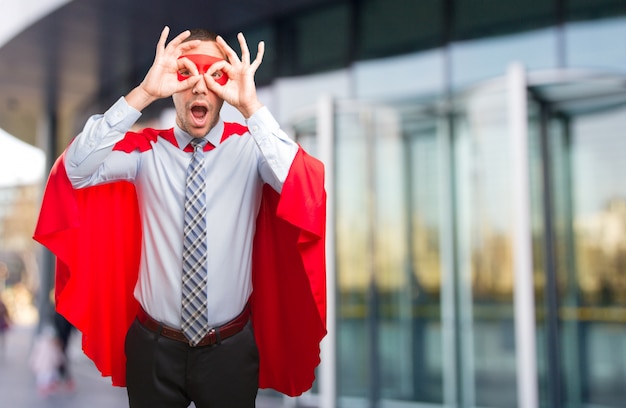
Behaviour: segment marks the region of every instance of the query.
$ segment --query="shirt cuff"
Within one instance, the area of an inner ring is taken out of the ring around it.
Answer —
[[[256,111],[246,122],[249,130],[252,135],[258,134],[261,129],[266,129],[275,134],[280,127],[278,123],[269,110],[266,106],[264,106]]]
[[[122,95],[116,102],[116,103],[105,112],[104,117],[107,123],[111,127],[124,132],[131,128],[141,116],[141,113],[127,103],[126,99]]]

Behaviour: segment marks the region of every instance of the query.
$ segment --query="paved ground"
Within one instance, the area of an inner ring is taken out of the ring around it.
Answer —
[[[72,371],[76,382],[76,386],[74,392],[60,391],[44,397],[37,392],[34,376],[29,367],[28,362],[34,339],[34,328],[15,326],[6,335],[4,349],[0,351],[0,407],[13,408],[107,408],[128,407],[125,388],[111,387],[109,378],[103,378],[89,359],[85,357],[80,348],[80,339],[77,335],[72,338],[68,352]],[[257,402],[257,408],[279,407],[283,405],[281,399],[260,396]]]

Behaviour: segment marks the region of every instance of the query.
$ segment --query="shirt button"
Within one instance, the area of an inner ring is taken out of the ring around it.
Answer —
[[[249,129],[253,132],[257,132],[259,128],[257,128],[259,127],[255,125],[253,126]]]

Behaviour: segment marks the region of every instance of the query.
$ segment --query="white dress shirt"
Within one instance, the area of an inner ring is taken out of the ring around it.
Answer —
[[[65,160],[68,177],[76,189],[114,181],[125,180],[134,183],[137,192],[143,236],[139,276],[134,293],[141,306],[155,319],[171,327],[180,328],[184,201],[186,172],[192,153],[183,151],[192,137],[175,125],[174,134],[178,146],[160,137],[144,153],[138,150],[128,153],[112,149],[121,140],[141,115],[121,97],[104,115],[94,115],[87,122],[84,128],[67,150]],[[247,120],[248,131],[242,135],[235,134],[220,143],[225,123],[221,119],[205,137],[216,147],[205,153],[205,164],[207,171],[207,200],[208,252],[207,261],[208,277],[207,294],[209,323],[215,327],[230,320],[240,313],[252,292],[251,275],[252,246],[263,184],[268,183],[279,193],[298,149],[298,145],[282,131],[268,109],[263,107]]]

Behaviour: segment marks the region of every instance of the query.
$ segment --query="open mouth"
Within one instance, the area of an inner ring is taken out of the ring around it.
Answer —
[[[204,106],[198,105],[196,105],[191,107],[191,115],[195,126],[199,126],[200,127],[205,125],[208,114],[208,108]]]

